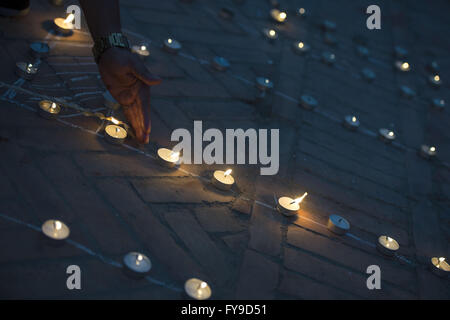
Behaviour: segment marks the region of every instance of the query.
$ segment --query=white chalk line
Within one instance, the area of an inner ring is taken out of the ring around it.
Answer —
[[[104,263],[114,267],[122,269],[123,265],[120,263],[94,251],[83,245],[71,239],[66,239],[65,242],[88,254],[89,255],[94,257],[98,259]],[[41,228],[32,224],[25,222],[11,216],[0,213],[0,217],[4,219],[26,227],[31,229],[37,232],[42,232]],[[166,283],[149,276],[144,277],[148,282],[162,286],[177,292],[181,292],[183,290],[171,284]]]

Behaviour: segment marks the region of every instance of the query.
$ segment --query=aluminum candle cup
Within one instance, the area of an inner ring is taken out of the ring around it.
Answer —
[[[313,97],[309,95],[302,95],[300,99],[300,104],[304,109],[311,110],[315,109],[318,105],[318,104],[317,100]]]
[[[436,98],[437,99],[433,99],[431,102],[432,107],[440,111],[444,110],[445,106],[445,101],[444,99],[440,99]]]
[[[342,217],[341,217],[337,215],[330,215],[328,220],[327,227],[330,231],[336,234],[342,235],[348,232],[350,228],[350,225],[348,221]]]
[[[387,143],[389,143],[395,140],[396,136],[394,132],[391,130],[385,128],[381,128],[380,130],[379,128],[379,136],[381,140]]]
[[[441,277],[447,277],[450,271],[450,266],[444,257],[434,257],[432,258],[431,259],[431,270],[437,275]]]
[[[437,88],[439,88],[440,87],[442,82],[440,76],[436,74],[437,75],[433,75],[429,77],[429,83],[433,86]]]
[[[435,146],[422,145],[420,149],[419,153],[423,158],[428,159],[434,158],[436,155],[437,151]]]
[[[29,80],[33,79],[33,78],[37,73],[39,68],[35,67],[32,63],[21,62],[17,62],[19,63],[16,63],[16,75],[24,79]]]
[[[363,78],[369,82],[373,82],[375,80],[376,76],[374,72],[371,69],[365,68],[361,71]]]
[[[359,120],[354,116],[353,115],[349,115],[344,118],[343,125],[347,128],[353,131],[357,130],[359,128],[360,124]]]
[[[408,54],[408,50],[407,50],[404,48],[399,46],[395,46],[394,49],[394,53],[397,58],[401,59],[405,58]]]
[[[34,42],[30,44],[30,48],[31,54],[34,58],[38,59],[43,58],[48,56],[50,49],[47,43],[39,42]]]
[[[61,221],[52,219],[44,222],[41,229],[46,241],[50,244],[54,245],[58,245],[62,244],[64,240],[68,238],[70,234],[70,230],[68,226]]]
[[[398,242],[394,239],[388,236],[383,235],[378,238],[377,247],[378,250],[385,255],[390,256],[394,256],[397,251],[398,251],[399,247],[399,246]]]
[[[170,38],[164,40],[163,45],[164,50],[165,50],[170,53],[177,53],[181,50],[182,46],[181,43],[174,39]]]
[[[396,61],[394,65],[397,70],[404,72],[409,72],[411,69],[411,67],[409,63],[404,61]]]
[[[284,23],[286,21],[287,17],[287,13],[276,8],[275,8],[270,11],[270,15],[273,21],[280,23]]]
[[[336,59],[336,55],[330,52],[324,52],[322,55],[322,61],[327,64],[329,65],[333,65],[335,63]]]
[[[38,114],[42,117],[46,119],[56,119],[59,115],[61,110],[61,106],[58,104],[52,101],[47,100],[43,100],[39,102],[39,105]]]
[[[268,40],[272,42],[273,41],[277,39],[278,39],[278,33],[273,29],[272,29],[267,28],[263,29],[263,34]]]
[[[184,286],[185,292],[190,298],[197,300],[205,300],[210,298],[212,293],[211,289],[207,283],[199,279],[195,278],[191,278],[186,281]]]
[[[293,199],[289,197],[282,197],[278,199],[277,208],[279,212],[286,216],[292,216],[298,213],[298,211],[300,208],[300,204],[307,195],[307,191],[301,197],[294,199]]]
[[[300,55],[302,55],[308,52],[310,49],[309,45],[308,45],[301,41],[297,42],[296,41],[293,45],[294,52]]]
[[[217,56],[215,57],[214,57],[212,61],[212,65],[216,70],[220,71],[224,71],[230,67],[230,63],[226,59],[222,57]]]
[[[73,32],[74,26],[73,21],[75,17],[74,14],[70,13],[66,18],[62,18],[58,17],[53,20],[54,24],[54,30],[58,33],[62,35],[71,35]]]
[[[114,124],[110,124],[105,127],[104,132],[105,130],[105,134],[104,136],[106,141],[112,144],[118,145],[123,144],[125,140],[127,137],[127,130],[122,127],[118,125]]]
[[[416,94],[414,90],[407,86],[403,85],[401,86],[400,87],[400,91],[403,97],[410,99],[414,97],[415,97]]]
[[[232,171],[233,170],[229,169],[225,171],[218,170],[214,171],[212,178],[212,184],[219,189],[227,191],[228,189],[229,191],[234,184],[236,182],[231,174]]]
[[[148,45],[144,44],[140,44],[142,45],[136,45],[132,46],[131,50],[132,52],[137,54],[141,59],[142,60],[146,60],[150,53],[148,49]]]
[[[157,158],[159,163],[164,166],[169,168],[173,168],[177,164],[180,159],[180,154],[179,152],[175,152],[169,149],[165,148],[159,148],[157,152]]]
[[[333,22],[328,20],[324,20],[321,25],[321,28],[325,31],[332,32],[336,30],[337,28],[337,27],[336,23]]]
[[[256,80],[256,87],[261,91],[265,91],[269,90],[273,88],[273,83],[270,79],[262,77],[258,77]]]
[[[125,255],[123,259],[124,271],[130,276],[136,278],[141,278],[147,275],[151,269],[152,265],[150,259],[142,253],[134,252],[130,252]]]
[[[103,94],[103,102],[105,107],[115,110],[119,108],[120,106],[120,105],[112,96],[109,91],[105,91]]]

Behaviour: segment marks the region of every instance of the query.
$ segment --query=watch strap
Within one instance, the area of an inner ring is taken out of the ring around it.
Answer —
[[[93,48],[92,49],[95,61],[98,63],[102,54],[108,49],[114,47],[122,48],[130,50],[130,46],[127,37],[121,33],[111,33],[106,37],[102,37],[95,39]]]

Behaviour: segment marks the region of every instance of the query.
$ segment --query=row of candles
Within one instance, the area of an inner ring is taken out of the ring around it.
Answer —
[[[137,252],[130,252],[123,257],[123,264],[127,273],[132,276],[143,277],[149,273],[152,265],[150,259],[144,254]],[[60,220],[48,220],[42,226],[42,233],[53,242],[59,243],[69,237],[70,231],[69,227]],[[192,298],[200,300],[207,299],[211,296],[212,292],[210,287],[206,282],[196,278],[187,279],[184,289],[187,295]],[[292,216],[299,213],[301,203],[309,193],[305,192],[302,196],[295,198],[285,196],[278,199],[276,209],[286,216]],[[119,120],[112,117],[111,124],[106,125],[104,131],[106,140],[114,144],[122,144],[128,136],[126,128],[122,127]],[[236,182],[231,174],[233,170],[229,169],[224,171],[218,170],[214,171],[211,180],[212,185],[221,190],[230,190]],[[157,152],[158,162],[165,167],[173,168],[180,164],[180,153],[166,148],[160,148]],[[350,223],[344,218],[334,214],[329,216],[327,226],[330,231],[339,235],[345,235],[350,229]],[[38,113],[45,118],[50,119],[57,118],[62,109],[60,104],[47,100],[39,101]],[[392,256],[398,251],[400,246],[396,240],[386,235],[378,237],[377,247],[380,252],[386,255]],[[440,276],[447,275],[450,270],[449,265],[444,257],[433,257],[431,260],[432,270]],[[32,63],[17,63],[18,75],[26,79],[31,79],[39,70]],[[74,18],[69,15],[66,19],[58,18],[54,21],[58,31],[63,33],[73,28],[71,22]],[[163,44],[163,48],[170,53],[178,53],[182,47],[180,43],[174,39],[168,37]],[[49,49],[46,44],[34,43],[31,47],[33,55],[40,58],[48,53]],[[273,89],[273,84],[270,79],[261,77],[256,79],[256,85],[259,90],[263,91]],[[314,109],[318,103],[313,97],[304,94],[301,98],[300,104],[306,109]],[[360,123],[356,116],[349,115],[344,118],[343,123],[348,129],[355,130],[359,127]],[[391,142],[397,137],[392,130],[381,128],[378,135],[386,142]],[[229,67],[229,62],[221,57],[214,57],[212,64],[216,69],[222,71]],[[139,46],[133,46],[131,50],[144,59],[150,55],[147,45],[143,44]],[[270,12],[273,19],[281,23],[285,21],[288,16],[285,12],[275,9]],[[420,150],[422,155],[427,158],[435,156],[437,148],[423,145]],[[309,50],[309,46],[302,42],[294,43],[294,49],[303,54]],[[410,70],[410,66],[407,62],[395,63],[399,70],[406,72]],[[331,64],[335,58],[334,54],[327,53],[322,57]],[[105,105],[117,104],[111,96],[105,95]],[[269,29],[266,34],[271,38],[275,39],[277,35],[275,30]],[[297,11],[300,16],[304,16],[307,12],[302,8]],[[332,23],[325,23],[325,27],[329,29],[336,28]],[[437,74],[433,79],[436,84],[441,82]]]

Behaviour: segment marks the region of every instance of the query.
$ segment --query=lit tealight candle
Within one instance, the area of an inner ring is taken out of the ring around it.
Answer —
[[[49,119],[53,119],[57,118],[61,110],[61,106],[58,104],[52,101],[47,100],[43,100],[39,102],[39,105],[38,114],[44,118]]]
[[[450,266],[446,260],[446,258],[444,257],[435,257],[431,258],[432,267],[432,271],[439,276],[444,277],[448,275],[450,271]]]
[[[143,44],[131,46],[133,47],[131,49],[132,52],[137,54],[142,60],[145,60],[150,54],[147,44],[141,43]]]
[[[301,55],[306,53],[308,52],[310,48],[309,45],[308,45],[301,41],[300,41],[293,43],[293,48],[296,53]]]
[[[175,165],[179,162],[180,158],[180,154],[179,152],[175,152],[169,149],[165,148],[159,148],[157,152],[158,160],[160,164],[166,167],[171,168],[175,167]]]
[[[371,82],[375,80],[376,76],[374,72],[370,69],[368,68],[364,68],[361,72],[362,75],[364,79],[365,79],[369,82]]]
[[[61,221],[52,219],[50,220],[45,221],[41,228],[42,232],[47,238],[51,240],[55,243],[59,243],[63,240],[67,239],[69,237],[70,231],[69,227],[64,223]]]
[[[308,194],[306,191],[301,197],[294,199],[293,199],[289,197],[282,197],[278,199],[278,203],[277,208],[280,212],[286,216],[292,216],[296,214],[300,208],[300,204]]]
[[[184,286],[186,294],[191,298],[197,300],[205,300],[210,298],[212,293],[210,286],[204,281],[201,280],[196,278],[191,278],[186,281]]]
[[[216,70],[220,71],[224,71],[230,67],[230,64],[227,59],[217,56],[215,57],[214,57],[212,61],[212,65]]]
[[[233,170],[229,169],[225,171],[218,170],[214,171],[212,178],[212,184],[218,188],[222,190],[229,190],[234,185],[235,181],[235,180],[231,174],[232,171]]]
[[[67,35],[72,34],[74,27],[73,21],[75,18],[75,14],[71,13],[65,18],[56,18],[53,20],[54,22],[55,31],[63,35]]]
[[[432,107],[440,111],[444,110],[445,106],[445,100],[443,99],[436,98],[431,101],[431,103]]]
[[[280,23],[284,23],[286,21],[287,17],[287,13],[278,9],[275,8],[271,10],[270,13],[271,18],[276,22]]]
[[[405,61],[397,61],[395,62],[395,66],[399,71],[406,72],[407,72],[411,70],[411,67],[409,63]]]
[[[105,140],[110,143],[113,144],[122,144],[125,140],[127,137],[127,130],[119,125],[120,122],[116,119],[112,118],[111,122],[113,123],[106,126],[104,130],[105,132]]]
[[[301,105],[304,109],[311,110],[315,109],[318,105],[318,104],[317,100],[313,97],[309,95],[302,95],[300,99],[300,107]]]
[[[410,99],[414,97],[415,97],[416,93],[414,90],[407,86],[404,85],[400,86],[400,91],[403,97]]]
[[[384,141],[387,143],[389,143],[395,140],[396,136],[394,132],[391,130],[385,128],[381,128],[380,130],[379,128],[379,137]]]
[[[262,77],[258,77],[256,80],[256,84],[257,88],[261,91],[265,91],[269,90],[273,88],[273,83],[270,79]]]
[[[430,84],[434,86],[435,87],[440,87],[441,83],[442,83],[441,79],[439,75],[433,75],[429,77],[429,80]]]
[[[399,247],[399,246],[398,242],[394,239],[388,236],[383,235],[378,238],[377,247],[377,249],[382,253],[389,256],[393,256],[398,251]]]
[[[38,72],[38,68],[31,63],[22,62],[18,62],[17,64],[16,62],[16,74],[20,77],[27,80],[31,80],[37,73]]]
[[[34,42],[30,44],[30,48],[32,56],[37,59],[38,58],[42,58],[46,57],[49,53],[50,49],[47,43],[39,42]]]
[[[343,123],[345,127],[351,130],[356,130],[359,128],[360,124],[360,123],[356,116],[348,115],[349,116],[345,116]]]
[[[298,8],[297,11],[296,10],[298,16],[303,17],[303,18],[307,16],[307,13],[305,8],[301,7],[302,8]]]
[[[130,252],[125,255],[123,259],[124,266],[124,270],[131,276],[136,277],[143,277],[151,271],[152,264],[149,258],[143,254],[138,252]]]
[[[350,228],[350,225],[348,221],[344,218],[337,215],[330,215],[328,220],[327,227],[330,231],[336,234],[342,235],[348,232]]]
[[[181,43],[174,39],[170,38],[167,39],[163,41],[163,48],[168,52],[173,53],[177,53],[181,50],[182,46]]]
[[[420,154],[423,158],[428,159],[434,158],[436,155],[437,151],[435,146],[422,145],[420,149]]]
[[[263,34],[268,40],[272,41],[277,39],[278,37],[278,33],[273,29],[266,28],[264,29],[263,30]]]
[[[335,54],[334,54],[330,52],[324,52],[322,55],[322,61],[327,64],[329,65],[333,65],[335,62],[336,58]]]

